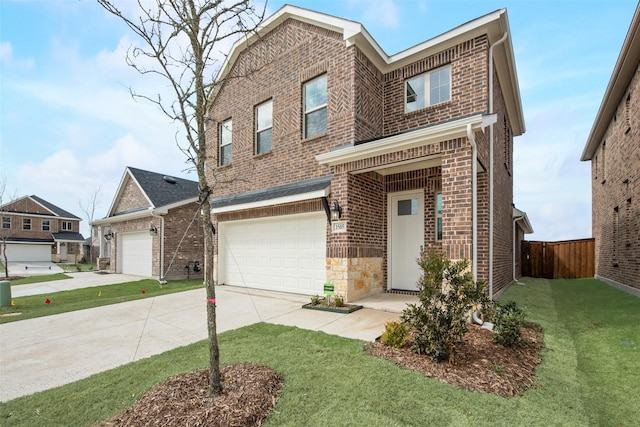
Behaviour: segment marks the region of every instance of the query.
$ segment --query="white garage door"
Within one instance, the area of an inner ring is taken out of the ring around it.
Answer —
[[[8,243],[6,251],[7,258],[9,262],[51,262],[51,244],[38,245],[36,244],[14,244]]]
[[[322,294],[326,276],[326,216],[323,212],[310,214],[281,216],[254,220],[232,221],[219,224],[219,240],[218,281],[222,284],[288,292],[310,295]]]
[[[152,277],[152,238],[147,230],[146,232],[118,234],[119,243],[118,262],[119,267],[118,272],[122,273],[147,277]]]

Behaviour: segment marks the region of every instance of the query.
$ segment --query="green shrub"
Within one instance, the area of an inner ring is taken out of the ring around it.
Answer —
[[[315,295],[311,297],[311,304],[312,306],[316,306],[320,304],[322,301],[324,299],[317,295]]]
[[[484,291],[486,285],[482,282],[474,282],[469,267],[469,260],[450,261],[443,253],[437,251],[424,251],[418,260],[422,273],[417,285],[419,292],[419,304],[410,304],[403,312],[401,319],[404,323],[409,324],[414,332],[411,346],[414,352],[428,355],[436,361],[441,361],[447,359],[451,362],[455,361],[454,343],[461,340],[466,331],[467,323],[466,317],[471,310],[477,308],[488,301]]]
[[[340,295],[335,295],[334,298],[334,302],[336,307],[344,307],[344,297]]]
[[[408,334],[408,330],[405,324],[399,322],[392,321],[385,323],[385,331],[380,338],[381,343],[388,346],[392,346],[396,348],[400,348],[404,346],[406,342]]]
[[[495,311],[493,316],[494,330],[493,341],[496,343],[506,347],[513,347],[513,346],[526,343],[523,337],[521,328],[524,322],[525,318],[524,312],[517,306],[515,301],[509,301],[503,305],[495,304]]]

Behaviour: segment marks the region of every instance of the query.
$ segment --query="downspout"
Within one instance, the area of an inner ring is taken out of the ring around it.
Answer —
[[[160,246],[161,244],[160,253],[160,269],[159,282],[162,284],[166,283],[164,275],[164,269],[165,247],[164,241],[165,227],[165,221],[163,216],[157,214],[154,210],[150,210],[152,217],[159,218],[161,222],[160,235]]]
[[[494,160],[494,139],[493,124],[489,130],[489,217],[489,298],[493,301],[493,241],[494,227],[493,223],[494,211],[494,195],[493,182]],[[489,47],[489,114],[493,114],[493,92],[494,88],[493,69],[493,50],[497,45],[502,44],[507,38],[508,34],[506,31],[501,38]]]
[[[477,282],[477,149],[475,135],[472,130],[471,124],[467,124],[467,135],[472,147],[472,273],[474,282]]]
[[[516,246],[517,234],[517,230],[516,226],[517,222],[523,218],[522,214],[521,216],[515,217],[513,220],[513,245],[512,252],[513,258],[512,262],[513,270],[513,282],[518,282],[517,278],[516,277]]]

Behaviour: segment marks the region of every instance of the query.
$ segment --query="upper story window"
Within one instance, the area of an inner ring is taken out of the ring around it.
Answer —
[[[422,74],[406,81],[405,84],[405,112],[411,112],[416,111],[423,108],[450,100],[451,96],[451,89],[450,65],[430,72]]]
[[[43,219],[42,222],[42,231],[50,231],[50,220]]]
[[[62,221],[62,230],[67,231],[72,231],[72,223],[69,221]]]
[[[23,230],[31,230],[31,219],[29,218],[23,218]]]
[[[255,110],[256,134],[256,154],[266,153],[272,149],[272,120],[273,104],[272,99],[257,106]]]
[[[232,120],[230,119],[224,122],[220,125],[219,140],[220,138],[219,144],[220,148],[219,157],[219,161],[221,166],[230,164],[232,160]]]
[[[10,229],[11,227],[11,217],[2,217],[2,228],[5,229]]]
[[[304,84],[304,128],[303,132],[304,138],[309,138],[326,133],[327,127],[327,76],[323,75],[312,80]]]

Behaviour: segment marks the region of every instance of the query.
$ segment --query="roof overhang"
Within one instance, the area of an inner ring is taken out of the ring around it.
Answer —
[[[581,156],[581,161],[585,161],[592,160],[596,151],[600,145],[622,99],[626,93],[630,83],[637,69],[640,62],[640,3],[636,8],[634,15],[605,93],[590,133]]]
[[[222,82],[241,53],[254,43],[288,19],[293,19],[341,34],[347,47],[355,46],[364,53],[380,72],[384,74],[432,55],[466,41],[486,34],[490,45],[499,40],[506,33],[510,34],[507,11],[503,8],[463,24],[447,32],[393,55],[387,55],[362,24],[322,13],[290,5],[285,5],[261,23],[256,32],[235,42],[219,71],[216,81]],[[513,136],[519,136],[525,132],[525,127],[511,37],[498,46],[494,53],[496,71],[503,85],[507,110],[512,123]],[[219,84],[211,95],[216,97]]]
[[[525,234],[532,234],[534,231],[526,213],[520,210],[513,206],[513,220],[518,224]]]
[[[116,215],[92,221],[89,225],[94,226],[110,225],[116,223],[148,217],[156,215],[167,215],[169,210],[191,203],[196,203],[198,200],[198,196],[190,199],[186,199],[172,204],[163,206],[156,208],[150,207],[132,212],[119,215]]]
[[[496,115],[477,114],[472,116],[433,125],[416,130],[396,135],[359,145],[351,146],[315,156],[317,161],[322,165],[333,166],[419,147],[453,139],[467,137],[467,130],[470,125],[472,132],[483,130],[490,124],[495,122]],[[414,159],[402,164],[421,161],[431,161],[439,156],[432,158]],[[395,163],[392,167],[397,167],[401,163]],[[374,170],[381,170],[385,167],[379,167]]]
[[[215,214],[263,207],[314,199],[318,198],[327,197],[330,193],[331,176],[328,176],[300,182],[228,196],[219,197],[211,200],[211,212]]]

